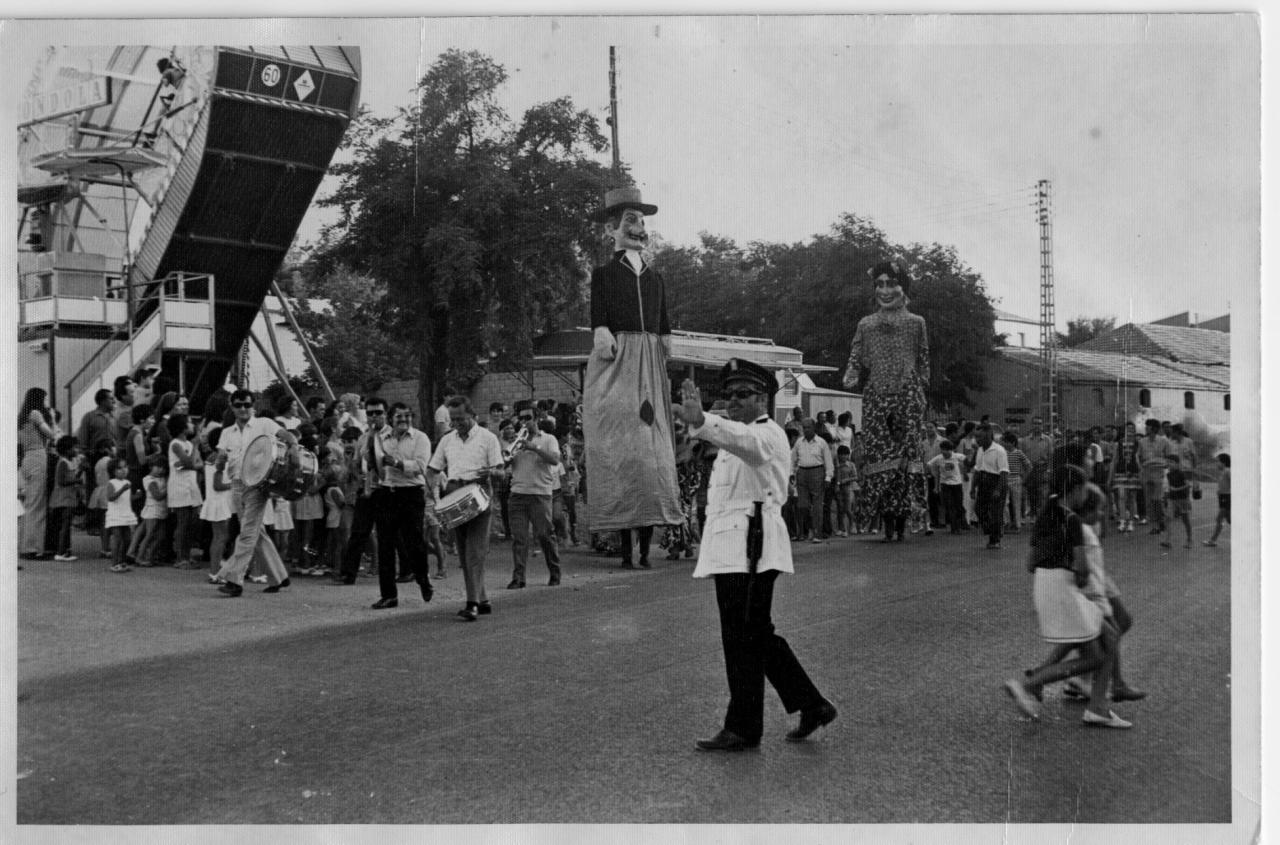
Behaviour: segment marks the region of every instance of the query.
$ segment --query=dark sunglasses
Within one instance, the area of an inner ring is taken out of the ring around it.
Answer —
[[[240,408],[252,408],[254,403],[250,401],[240,401],[231,403],[233,407]]]
[[[365,410],[368,415],[385,415],[386,412],[385,409],[377,408],[370,408]]]
[[[531,415],[525,415],[523,414],[518,417],[518,421],[530,421],[535,418]]]
[[[720,398],[726,400],[735,399],[742,400],[757,395],[761,395],[760,391],[748,389],[738,389],[730,391],[729,390],[721,391]]]

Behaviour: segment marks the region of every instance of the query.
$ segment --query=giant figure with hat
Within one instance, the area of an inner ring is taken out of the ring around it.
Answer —
[[[593,348],[587,364],[584,387],[583,419],[587,489],[592,531],[607,531],[673,524],[681,520],[672,431],[671,389],[666,369],[670,348],[670,331],[663,279],[640,254],[647,244],[645,216],[657,212],[656,206],[642,202],[639,188],[627,187],[609,190],[596,216],[614,242],[613,259],[592,271],[590,301]]]
[[[929,351],[925,320],[906,308],[911,278],[900,262],[881,262],[870,270],[877,310],[858,321],[843,381],[846,390],[862,385],[865,452],[864,480],[860,497],[867,512],[883,516],[886,541],[904,539],[905,521],[918,495],[908,472],[908,448],[917,445],[926,406],[924,390],[930,379]]]

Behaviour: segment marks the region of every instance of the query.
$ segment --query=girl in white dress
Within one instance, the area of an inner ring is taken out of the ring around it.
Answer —
[[[211,581],[214,580],[227,551],[227,540],[230,519],[232,515],[231,496],[231,486],[225,475],[225,469],[218,469],[212,462],[204,465],[206,495],[200,513],[200,519],[210,524],[211,539],[208,556]],[[208,435],[209,449],[216,450],[220,440],[221,428],[210,431]]]
[[[124,560],[126,550],[130,544],[133,526],[137,525],[138,521],[131,504],[131,484],[128,479],[129,469],[126,461],[121,458],[112,458],[108,465],[109,480],[106,496],[107,505],[104,521],[104,530],[109,536],[109,541],[113,562],[110,571],[117,573],[130,572],[131,568]]]
[[[194,528],[193,523],[203,502],[198,476],[204,465],[197,448],[190,440],[191,424],[187,414],[171,414],[166,424],[171,437],[168,449],[169,476],[168,485],[168,507],[175,516],[174,549],[176,556],[175,569],[195,569],[200,567],[190,559]]]

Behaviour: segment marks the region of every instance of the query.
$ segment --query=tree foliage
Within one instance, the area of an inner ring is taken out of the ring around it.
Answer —
[[[363,392],[374,390],[376,385],[390,380],[413,377],[417,370],[416,362],[407,353],[403,343],[383,330],[388,318],[386,287],[370,276],[358,274],[340,266],[325,276],[295,284],[295,292],[299,297],[296,319],[330,385],[338,392],[351,389]],[[309,364],[305,376],[310,382],[319,383],[317,375]]]
[[[590,216],[606,189],[623,179],[594,158],[607,146],[595,117],[563,98],[529,108],[515,124],[498,105],[497,93],[508,77],[502,66],[480,53],[453,49],[441,55],[420,81],[418,104],[392,118],[359,117],[348,136],[352,160],[333,166],[340,185],[322,204],[340,209],[340,221],[326,233],[316,257],[322,273],[342,265],[387,284],[384,328],[406,344],[418,366],[424,407],[434,402],[445,382],[459,389],[469,386],[489,367],[501,369],[523,365],[537,335],[560,328],[584,312],[586,262],[599,244]]]
[[[1066,334],[1058,333],[1057,337],[1060,346],[1073,347],[1093,339],[1112,330],[1116,327],[1116,319],[1112,317],[1079,317],[1068,320]]]
[[[814,377],[819,385],[838,388],[858,320],[875,308],[867,272],[877,262],[897,256],[914,268],[909,307],[927,320],[933,370],[926,396],[937,409],[968,403],[968,391],[984,389],[984,358],[992,353],[994,313],[980,276],[962,262],[953,247],[936,244],[894,245],[868,218],[846,213],[826,232],[804,243],[786,244],[756,242],[742,248],[730,240],[703,233],[699,247],[663,247],[653,258],[666,279],[673,326],[687,330],[766,337],[804,352],[805,363],[835,367],[835,372]]]

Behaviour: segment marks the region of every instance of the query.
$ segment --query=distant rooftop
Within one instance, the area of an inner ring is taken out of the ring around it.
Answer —
[[[1074,349],[1161,357],[1178,363],[1230,366],[1230,334],[1222,331],[1163,324],[1135,324],[1129,323],[1078,345]]]

